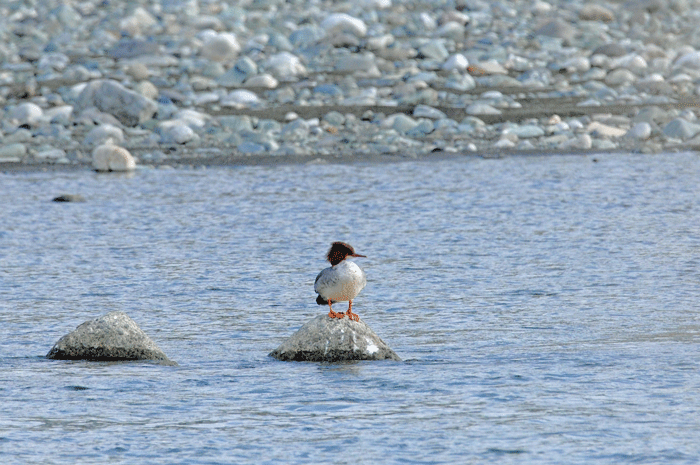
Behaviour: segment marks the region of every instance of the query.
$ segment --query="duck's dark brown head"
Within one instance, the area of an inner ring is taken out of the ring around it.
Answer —
[[[327,255],[327,260],[334,266],[346,259],[348,256],[353,257],[366,257],[363,255],[355,253],[354,248],[348,244],[343,242],[333,242],[331,247]]]

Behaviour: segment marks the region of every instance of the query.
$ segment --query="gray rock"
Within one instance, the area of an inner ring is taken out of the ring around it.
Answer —
[[[12,143],[4,146],[0,146],[0,162],[19,162],[27,153],[27,149],[25,144],[19,143]]]
[[[154,42],[138,39],[123,39],[107,51],[107,55],[115,59],[119,59],[132,58],[144,55],[161,53],[161,46]]]
[[[682,118],[675,118],[666,125],[663,130],[665,136],[685,140],[691,138],[700,133],[700,125],[688,121]]]
[[[540,35],[559,38],[566,40],[572,40],[576,32],[575,28],[568,23],[560,19],[554,19],[534,31],[534,35]]]
[[[84,141],[85,145],[96,145],[101,144],[111,138],[115,144],[124,142],[124,136],[123,131],[119,128],[110,124],[102,124],[90,130],[86,135]]]
[[[449,53],[445,47],[443,41],[437,40],[433,40],[426,43],[419,47],[419,53],[426,58],[440,61],[444,61],[449,57]]]
[[[127,89],[116,81],[108,80],[96,80],[87,84],[77,98],[75,112],[92,107],[115,116],[123,125],[134,126],[152,118],[158,108],[155,102],[134,91]]]
[[[238,151],[244,154],[262,154],[267,152],[265,146],[261,144],[249,141],[244,141],[236,147]]]
[[[57,202],[83,202],[86,200],[85,199],[82,195],[78,194],[62,194],[52,199],[52,201]]]
[[[342,126],[345,122],[345,117],[340,113],[336,111],[332,111],[323,116],[323,121],[324,121],[333,126],[338,127]]]
[[[427,105],[419,104],[414,109],[413,113],[413,117],[419,118],[423,117],[425,118],[438,119],[442,119],[446,118],[446,114],[438,109],[431,107]]]
[[[610,44],[605,44],[598,47],[593,51],[591,55],[601,54],[610,57],[619,57],[623,56],[627,54],[627,49],[623,46],[619,44],[615,43],[608,43]]]
[[[543,136],[545,132],[542,128],[536,125],[532,124],[525,124],[527,125],[518,126],[508,129],[507,133],[514,134],[521,139],[530,138],[534,138]]]
[[[49,352],[46,357],[50,359],[67,360],[112,361],[131,360],[156,360],[168,364],[174,364],[156,344],[143,332],[133,320],[124,313],[115,311],[98,318],[83,323],[70,333],[60,339]]]
[[[472,115],[499,115],[503,113],[499,110],[488,104],[484,103],[477,102],[469,105],[466,109],[466,113]]]
[[[325,315],[319,315],[306,323],[295,333],[269,355],[281,361],[320,361],[331,362],[357,360],[401,360],[397,354],[362,321],[353,321],[348,318],[333,319]]]
[[[405,133],[411,130],[417,126],[418,122],[414,119],[402,113],[400,113],[395,115],[393,119],[393,123],[391,127],[397,131]]]

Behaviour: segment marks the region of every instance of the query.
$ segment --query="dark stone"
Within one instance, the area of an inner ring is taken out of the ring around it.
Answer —
[[[341,319],[330,318],[326,315],[319,315],[305,324],[295,333],[269,355],[281,361],[302,361],[331,362],[361,360],[390,360],[401,361],[400,357],[362,321],[353,321],[346,317]]]
[[[111,312],[103,316],[86,322],[77,327],[74,331],[61,338],[54,346],[47,355],[48,359],[71,360],[108,361],[143,360],[153,360],[168,364],[176,365],[165,354],[138,326],[132,319],[122,312]]]
[[[78,194],[63,194],[58,196],[53,199],[54,202],[83,202],[85,201],[84,197]]]

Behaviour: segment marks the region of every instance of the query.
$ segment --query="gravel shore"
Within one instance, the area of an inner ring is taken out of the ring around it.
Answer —
[[[610,2],[441,0],[245,0],[229,4],[207,0],[101,1],[21,0],[0,4],[0,170],[92,168],[100,170],[129,170],[139,165],[166,166],[412,158],[471,154],[486,157],[522,153],[664,152],[696,150],[700,144],[700,122],[697,117],[700,91],[700,0],[635,0]]]

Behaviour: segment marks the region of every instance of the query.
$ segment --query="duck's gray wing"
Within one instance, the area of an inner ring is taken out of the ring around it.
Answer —
[[[332,267],[330,267],[321,271],[317,276],[315,280],[314,288],[315,292],[319,293],[319,288],[324,288],[332,287],[335,282],[337,282],[338,278],[337,273],[334,273]]]

